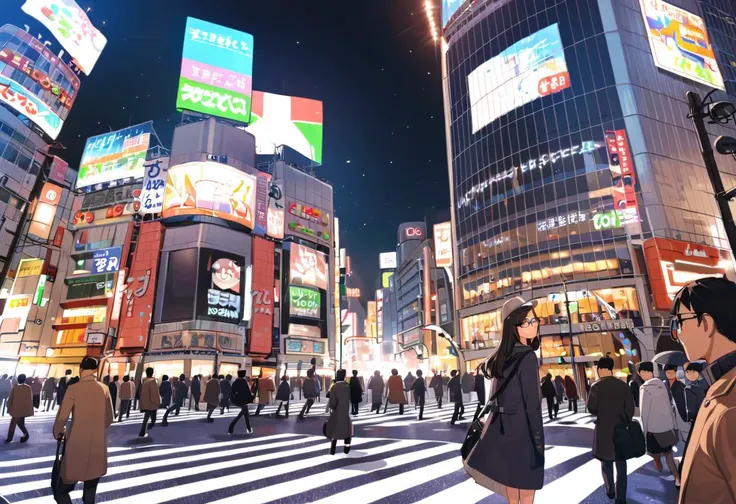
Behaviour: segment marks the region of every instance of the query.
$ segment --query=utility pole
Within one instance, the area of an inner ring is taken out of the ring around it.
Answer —
[[[568,333],[570,340],[570,358],[572,370],[573,378],[579,391],[581,390],[578,381],[576,372],[575,359],[574,343],[572,327],[572,323],[571,314],[569,306],[570,302],[569,301],[567,286],[565,280],[562,283],[564,293],[566,314],[568,323]]]
[[[724,188],[704,120],[706,117],[710,117],[708,113],[703,111],[703,104],[699,95],[691,90],[686,93],[689,107],[689,114],[697,133],[703,160],[711,182],[732,253],[736,256],[736,225],[731,210],[728,198],[726,197]]]

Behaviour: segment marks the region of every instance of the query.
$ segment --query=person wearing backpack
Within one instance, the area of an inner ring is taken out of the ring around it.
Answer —
[[[596,363],[599,380],[592,384],[587,404],[588,411],[596,417],[592,452],[594,457],[601,461],[602,472],[606,493],[609,499],[615,499],[615,504],[622,504],[626,503],[627,478],[627,460],[618,460],[616,456],[616,447],[614,442],[615,428],[619,425],[628,423],[632,421],[635,407],[633,397],[627,384],[623,381],[613,376],[614,360],[607,356],[602,358]],[[614,481],[614,464],[616,468],[616,478]]]
[[[253,430],[250,425],[249,412],[248,408],[249,404],[253,402],[254,398],[246,378],[246,370],[239,370],[237,373],[238,377],[233,383],[231,389],[231,402],[236,406],[240,408],[240,411],[230,424],[228,428],[228,434],[232,435],[235,427],[242,416],[246,426],[246,432],[250,434]]]

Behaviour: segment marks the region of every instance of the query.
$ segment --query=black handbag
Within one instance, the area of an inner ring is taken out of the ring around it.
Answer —
[[[617,461],[627,460],[643,456],[646,452],[646,444],[644,435],[640,424],[633,420],[628,422],[617,425],[614,429],[614,440],[615,456]]]
[[[65,439],[62,433],[57,439],[57,443],[56,454],[54,463],[52,467],[51,478],[51,487],[54,494],[55,494],[61,482],[61,474],[60,476],[61,466],[65,451]]]

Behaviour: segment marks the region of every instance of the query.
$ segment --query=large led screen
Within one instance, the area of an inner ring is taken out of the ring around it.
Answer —
[[[289,312],[290,316],[297,317],[311,318],[320,319],[321,298],[320,291],[293,285],[289,287],[290,308]]]
[[[26,117],[53,139],[56,139],[63,125],[63,120],[55,113],[42,101],[27,89],[15,81],[4,76],[0,75],[0,101],[6,104],[19,113]]]
[[[328,280],[328,268],[325,254],[301,245],[293,243],[291,246],[290,257],[290,282],[294,285],[309,286],[327,290]]]
[[[447,26],[449,20],[460,8],[466,0],[442,0],[442,24],[443,28]]]
[[[76,186],[78,190],[100,184],[108,184],[119,181],[143,178],[145,173],[144,165],[153,129],[151,121],[142,124],[92,137],[87,140],[81,159]]]
[[[197,318],[233,323],[238,325],[242,318],[244,306],[241,287],[243,283],[242,266],[242,258],[225,252],[209,249],[200,249],[200,258],[199,281],[197,300]]]
[[[169,168],[165,190],[162,215],[164,218],[184,215],[198,215],[211,216],[238,223],[250,229],[254,226],[256,177],[224,164],[213,162],[191,162]]]
[[[717,63],[703,19],[696,15],[660,0],[641,0],[641,9],[647,31],[647,35],[655,63],[658,67],[688,79],[724,90],[724,80]]]
[[[297,97],[285,96],[257,91],[253,91],[253,105],[250,123],[246,130],[256,137],[256,154],[274,154],[277,147],[284,145],[293,149],[309,159],[321,164],[322,160],[323,114],[323,107],[321,101]]]
[[[181,69],[176,106],[180,110],[188,110],[241,122],[248,122],[250,118],[252,85],[253,47],[254,40],[252,35],[194,18],[188,16],[186,26]]]
[[[89,76],[107,42],[106,37],[92,25],[85,11],[73,0],[27,0],[21,8],[27,14],[38,20],[52,33],[62,46],[74,59],[78,68]]]
[[[558,25],[555,23],[515,43],[471,72],[468,77],[469,96],[471,108],[472,129],[474,133],[498,118],[517,108],[542,97],[559,92],[571,86]]]

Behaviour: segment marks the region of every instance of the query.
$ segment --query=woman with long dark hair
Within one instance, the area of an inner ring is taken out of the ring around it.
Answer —
[[[479,440],[464,462],[466,470],[478,484],[506,497],[509,503],[533,504],[535,491],[542,488],[544,477],[544,439],[539,382],[538,362],[535,352],[539,347],[539,322],[534,311],[535,302],[526,302],[520,296],[507,300],[502,309],[503,325],[501,342],[496,350],[479,368],[488,379],[493,379],[490,413],[487,417]]]

